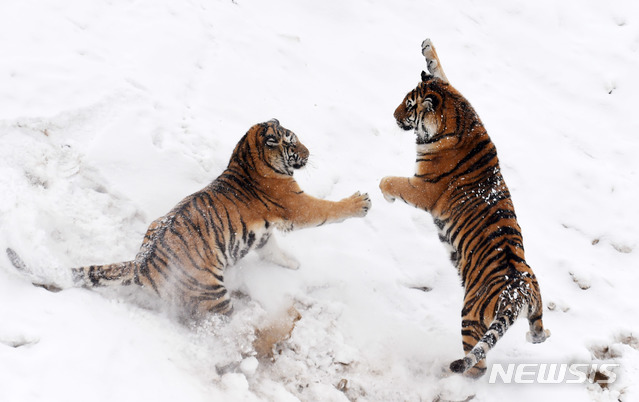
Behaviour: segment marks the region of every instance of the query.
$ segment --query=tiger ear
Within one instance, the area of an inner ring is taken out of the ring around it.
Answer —
[[[424,71],[421,72],[421,78],[423,82],[428,81],[431,77],[432,76]]]
[[[438,106],[439,102],[439,100],[433,95],[427,95],[422,102],[422,104],[426,111],[431,112]]]
[[[272,123],[278,125],[281,123],[275,118],[271,118],[273,119],[269,120],[269,123]]]

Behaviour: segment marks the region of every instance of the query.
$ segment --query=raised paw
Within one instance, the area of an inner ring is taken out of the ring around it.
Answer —
[[[433,44],[430,39],[425,39],[422,43],[422,53],[426,60],[427,67],[431,75],[442,80],[443,82],[448,83],[448,80],[443,70]]]
[[[432,43],[430,39],[428,38],[426,38],[422,43],[422,53],[425,57],[427,52],[432,52]]]
[[[362,194],[358,191],[343,201],[350,203],[353,209],[352,216],[355,217],[362,217],[366,216],[368,212],[372,205],[369,195],[366,193]]]
[[[545,341],[551,334],[550,330],[546,329],[538,333],[534,333],[530,331],[526,333],[526,339],[528,342],[536,344],[537,343],[541,343]]]
[[[437,57],[435,53],[434,48],[430,39],[425,39],[422,43],[422,53],[425,58],[427,62],[428,68],[432,74],[433,73],[433,69],[437,67]]]
[[[431,74],[435,74],[435,71],[438,65],[437,57],[434,51],[434,48],[431,43],[430,39],[426,39],[422,44],[422,53],[426,60],[428,69]]]

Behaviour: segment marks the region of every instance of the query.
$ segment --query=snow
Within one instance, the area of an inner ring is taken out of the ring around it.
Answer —
[[[276,117],[312,151],[309,166],[295,176],[307,193],[336,201],[357,191],[369,192],[374,205],[366,218],[279,235],[278,242],[302,263],[298,271],[286,270],[249,255],[227,273],[228,286],[249,296],[236,299],[236,315],[229,321],[214,317],[198,327],[186,328],[132,295],[72,288],[55,294],[34,286],[16,272],[6,257],[0,259],[0,401],[7,401],[273,400],[372,401],[463,400],[558,400],[639,401],[639,309],[636,302],[639,256],[638,208],[639,133],[639,7],[633,1],[439,2],[352,0],[348,1],[166,0],[59,0],[47,2],[9,0],[0,3],[0,234],[0,248],[13,247],[41,276],[64,279],[69,267],[127,260],[135,255],[147,226],[187,195],[205,186],[223,170],[237,141],[251,125]],[[474,104],[497,148],[523,231],[528,261],[539,279],[546,309],[544,319],[553,336],[537,346],[525,342],[526,320],[519,320],[487,356],[490,363],[620,363],[617,381],[606,388],[593,384],[489,384],[487,376],[476,381],[442,374],[442,368],[462,356],[460,322],[462,288],[429,215],[399,202],[387,203],[377,188],[382,176],[413,174],[415,138],[397,127],[391,113],[426,69],[419,45],[426,36],[433,40],[449,80]],[[273,361],[256,360],[252,353],[253,328],[293,304],[303,316]]]

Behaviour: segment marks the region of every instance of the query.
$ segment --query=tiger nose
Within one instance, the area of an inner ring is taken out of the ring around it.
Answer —
[[[393,115],[397,122],[398,121],[402,120],[403,114],[404,114],[402,108],[403,110],[403,105],[401,105],[397,107]]]
[[[298,142],[296,146],[296,153],[298,154],[303,165],[307,162],[309,155],[309,151],[303,144]]]

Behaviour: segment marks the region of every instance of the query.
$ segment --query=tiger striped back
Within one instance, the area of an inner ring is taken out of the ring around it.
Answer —
[[[347,218],[365,216],[370,206],[368,195],[357,193],[338,202],[317,199],[304,193],[293,178],[293,172],[306,164],[310,153],[293,132],[281,126],[276,119],[253,126],[240,140],[233,152],[226,170],[205,188],[185,198],[166,215],[154,221],[147,230],[139,252],[134,260],[115,264],[72,268],[73,281],[76,286],[140,285],[177,309],[182,317],[199,318],[210,312],[228,314],[232,313],[232,304],[224,282],[224,268],[234,264],[251,250],[256,249],[261,258],[291,269],[297,269],[300,263],[278,248],[272,233],[273,229],[290,230],[341,221]],[[27,269],[14,251],[6,250],[15,266],[23,271]]]
[[[502,177],[495,147],[480,119],[468,101],[448,82],[432,44],[427,39],[422,46],[431,75],[422,71],[422,80],[415,89],[408,93],[393,115],[403,130],[414,130],[417,140],[416,174],[411,178],[387,177],[381,180],[380,187],[386,198],[391,201],[398,198],[431,214],[439,231],[439,239],[451,247],[451,260],[460,273],[465,294],[462,315],[462,342],[466,357],[451,363],[450,370],[472,376],[481,376],[486,370],[485,355],[519,315],[528,316],[530,327],[530,341],[543,342],[550,333],[542,325],[542,302],[538,283],[534,274],[525,261],[523,241],[508,188]]]

